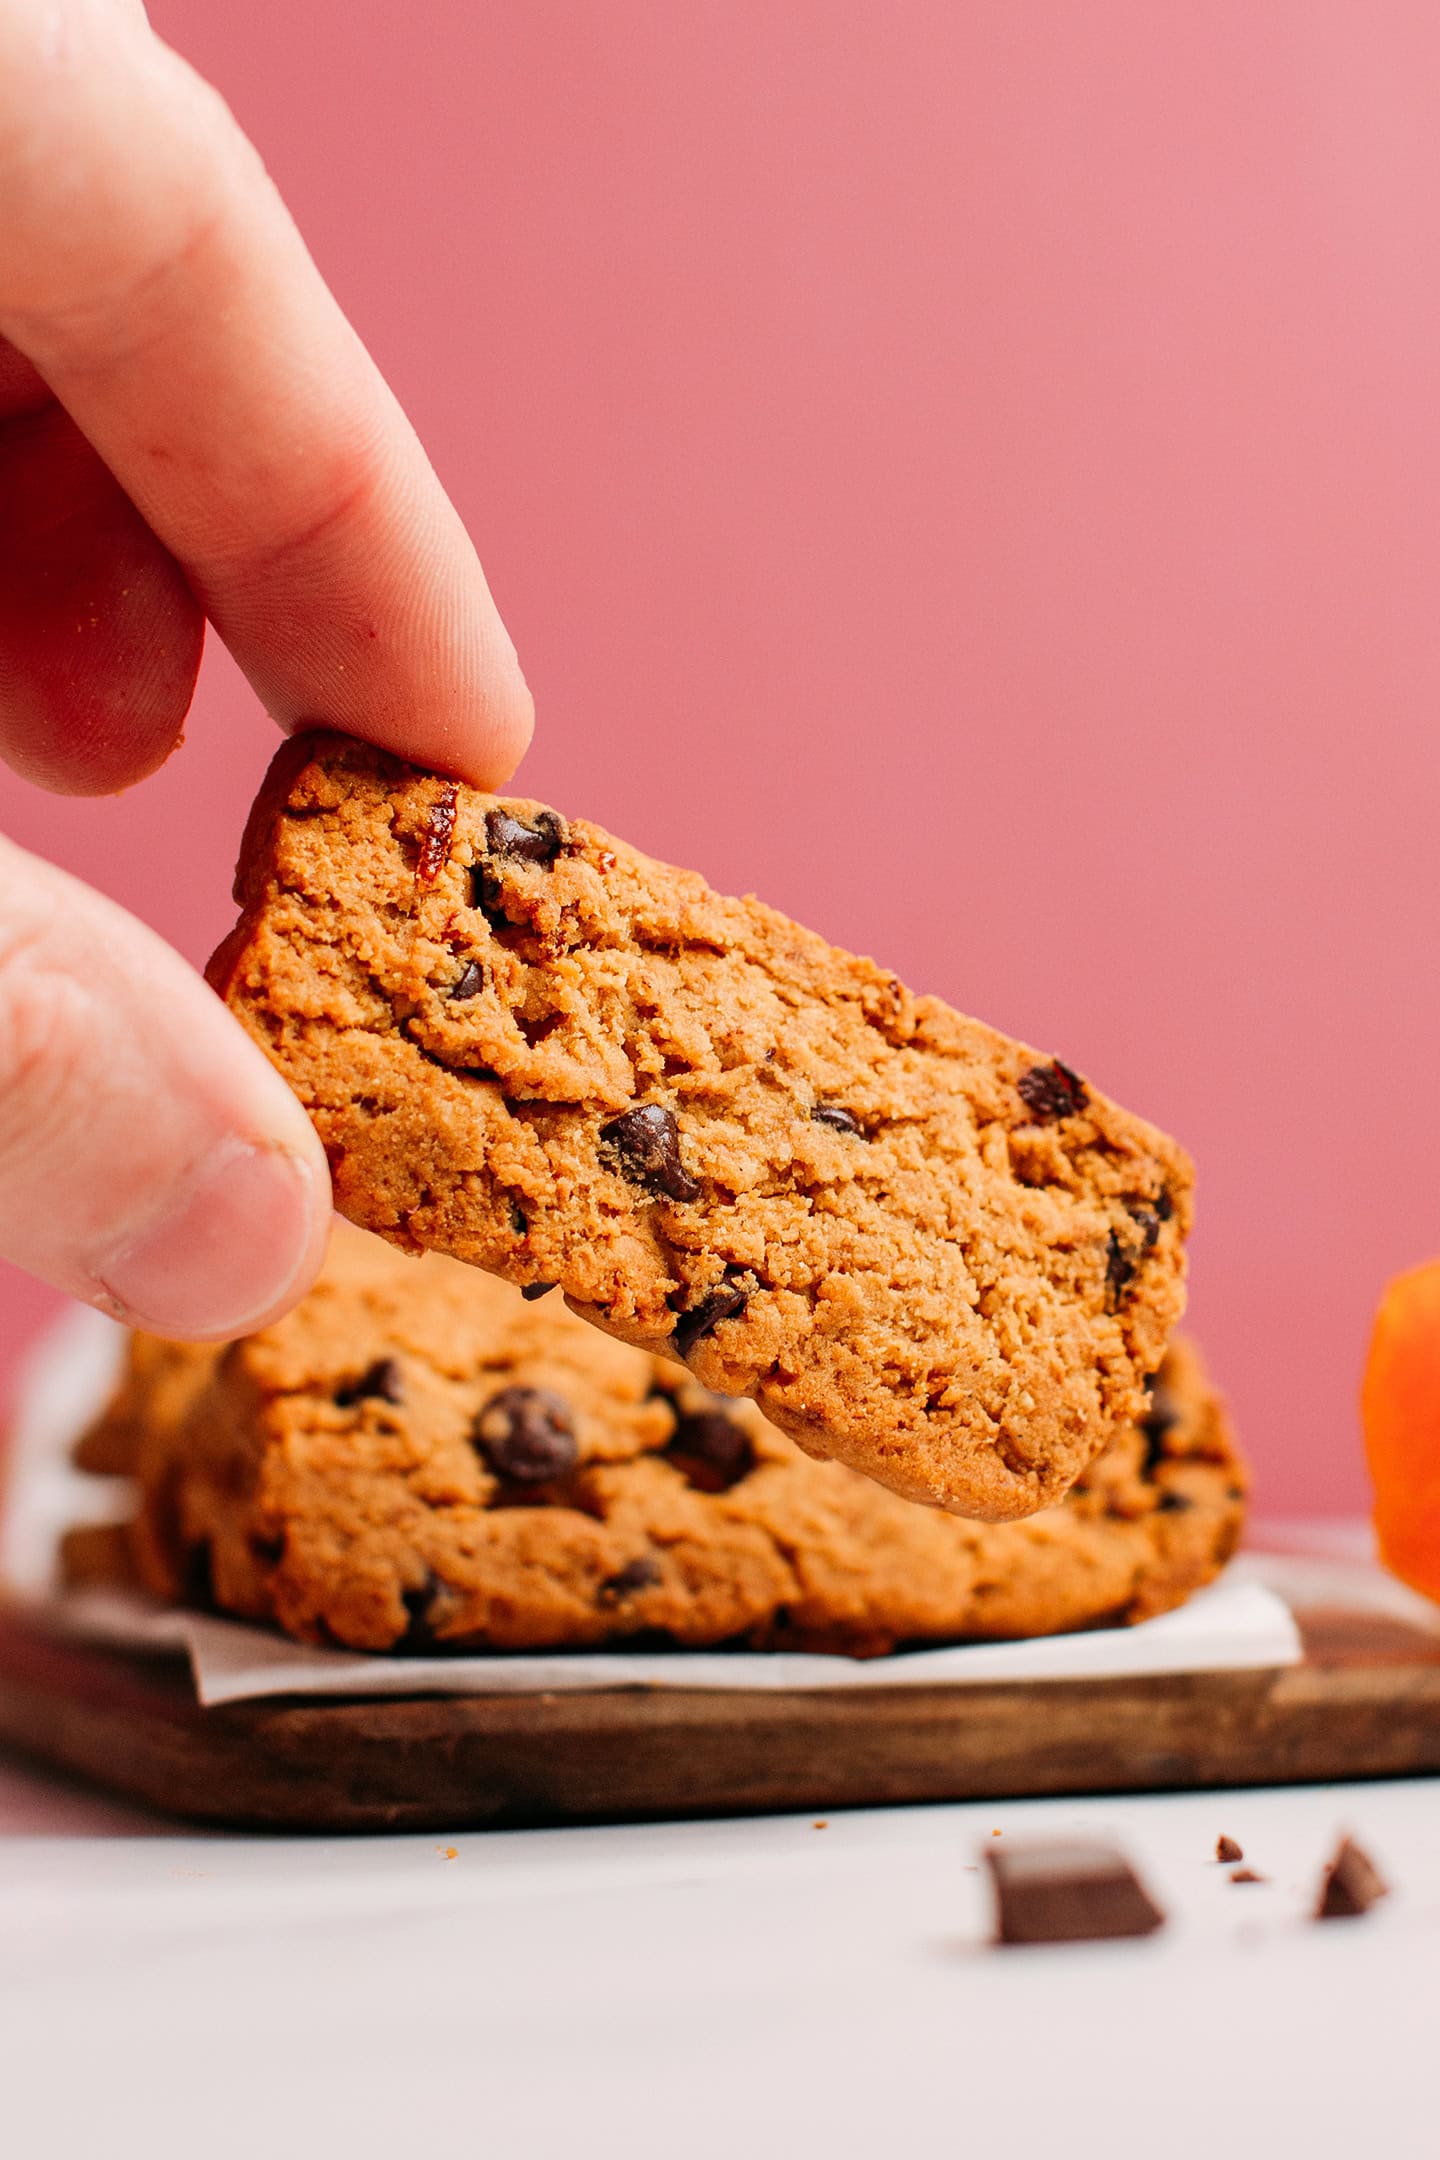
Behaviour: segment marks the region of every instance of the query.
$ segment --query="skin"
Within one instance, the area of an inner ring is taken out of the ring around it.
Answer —
[[[25,779],[64,794],[107,794],[145,779],[178,744],[209,620],[283,729],[321,721],[492,789],[508,779],[530,738],[532,702],[472,545],[399,407],[324,284],[255,153],[216,94],[151,33],[136,0],[0,0],[0,756]],[[272,1320],[309,1287],[323,1254],[331,1197],[324,1158],[299,1105],[201,981],[146,928],[71,878],[0,840],[0,1254],[78,1297],[158,1333],[218,1339]]]

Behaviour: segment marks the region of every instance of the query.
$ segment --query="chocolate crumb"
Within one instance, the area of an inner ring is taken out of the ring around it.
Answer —
[[[1103,1841],[1077,1839],[1015,1843],[981,1849],[995,1891],[998,1943],[1014,1944],[1094,1940],[1147,1935],[1162,1925],[1164,1916],[1120,1851]]]
[[[520,1292],[522,1299],[528,1302],[537,1301],[553,1291],[558,1286],[553,1282],[542,1282],[523,1285]]]
[[[545,865],[552,864],[567,843],[564,823],[552,809],[541,809],[531,827],[506,811],[497,808],[486,813],[485,824],[487,842],[490,854],[504,858]]]
[[[838,1104],[816,1103],[810,1112],[812,1120],[844,1134],[865,1138],[865,1130],[859,1119],[849,1110]]]
[[[496,1393],[479,1412],[473,1427],[473,1440],[497,1475],[522,1484],[541,1484],[572,1469],[578,1459],[579,1450],[569,1406],[553,1391],[510,1386]]]
[[[1089,1096],[1085,1083],[1075,1072],[1058,1060],[1046,1065],[1032,1067],[1020,1076],[1016,1084],[1021,1098],[1040,1122],[1052,1122],[1077,1114],[1088,1106]]]
[[[1242,1885],[1253,1884],[1262,1884],[1268,1881],[1268,1878],[1249,1867],[1241,1867],[1233,1870],[1228,1877],[1229,1882]]]
[[[416,877],[422,883],[432,883],[449,860],[457,816],[458,786],[452,782],[446,784],[437,800],[429,806],[417,856]]]
[[[1361,1916],[1388,1893],[1388,1886],[1367,1854],[1347,1836],[1341,1842],[1325,1873],[1315,1913],[1317,1919]]]
[[[466,963],[461,973],[449,990],[449,996],[452,1001],[468,1001],[478,995],[484,987],[484,974],[482,968],[473,960]]]
[[[337,1407],[348,1408],[365,1399],[378,1399],[397,1406],[404,1400],[403,1375],[398,1361],[391,1356],[375,1361],[359,1379],[336,1390],[333,1399]]]
[[[681,1470],[692,1487],[713,1494],[724,1492],[740,1481],[754,1467],[754,1446],[744,1428],[718,1410],[693,1413],[679,1417],[674,1435],[666,1450],[667,1458]]]
[[[698,1199],[702,1187],[685,1168],[680,1156],[679,1129],[672,1110],[655,1103],[636,1106],[601,1128],[601,1144],[615,1156],[623,1176],[653,1193],[682,1203]]]
[[[687,1357],[698,1341],[722,1321],[738,1316],[747,1307],[749,1292],[737,1281],[729,1278],[708,1292],[689,1311],[682,1311],[676,1323],[673,1340],[681,1357]]]
[[[1243,1861],[1244,1857],[1243,1849],[1238,1841],[1222,1833],[1217,1840],[1215,1856],[1217,1862],[1224,1864],[1233,1864]]]

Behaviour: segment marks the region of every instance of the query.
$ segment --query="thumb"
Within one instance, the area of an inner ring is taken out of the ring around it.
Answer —
[[[248,1331],[281,1313],[308,1287],[320,1264],[329,1222],[329,1179],[322,1149],[298,1103],[207,987],[164,942],[122,910],[61,872],[0,839],[0,1254],[73,1295],[158,1334],[214,1340]]]

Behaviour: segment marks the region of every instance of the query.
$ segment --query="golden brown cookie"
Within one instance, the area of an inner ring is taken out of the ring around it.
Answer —
[[[364,1650],[577,1647],[657,1635],[689,1647],[733,1642],[875,1655],[902,1643],[1023,1636],[1144,1618],[1176,1604],[1215,1574],[1237,1540],[1245,1482],[1222,1407],[1187,1344],[1167,1357],[1143,1426],[1126,1430],[1058,1507],[1014,1525],[982,1525],[906,1502],[842,1465],[812,1461],[747,1402],[712,1396],[681,1369],[582,1326],[555,1297],[528,1304],[513,1287],[434,1255],[412,1262],[375,1240],[342,1229],[319,1285],[288,1318],[229,1348],[195,1350],[188,1390],[142,1341],[117,1401],[77,1451],[82,1464],[129,1467],[141,1495],[131,1546],[140,1579],[165,1598],[202,1600],[308,1640]],[[80,1545],[76,1562],[92,1576],[101,1559]]]
[[[249,824],[236,885],[243,919],[212,962],[211,979],[300,1096],[328,1149],[341,1212],[405,1247],[438,1249],[523,1284],[557,1283],[573,1308],[626,1342],[683,1360],[707,1388],[748,1396],[810,1453],[849,1462],[909,1497],[996,1521],[1052,1504],[1119,1428],[1137,1415],[1181,1308],[1192,1172],[1176,1143],[1110,1103],[1074,1073],[899,983],[753,900],[730,900],[593,827],[527,801],[499,801],[334,736],[313,736],[281,751]]]

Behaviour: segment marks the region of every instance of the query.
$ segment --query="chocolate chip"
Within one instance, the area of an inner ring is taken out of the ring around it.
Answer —
[[[248,1541],[251,1554],[258,1564],[267,1568],[273,1568],[283,1559],[285,1551],[285,1539],[283,1535],[268,1535],[253,1532]]]
[[[650,1555],[642,1555],[626,1563],[619,1571],[602,1582],[598,1594],[602,1603],[619,1602],[644,1589],[658,1584],[662,1578],[662,1571],[657,1561]]]
[[[1147,1252],[1154,1248],[1160,1234],[1161,1218],[1158,1211],[1142,1206],[1127,1204],[1126,1212],[1142,1233],[1143,1249]]]
[[[523,1211],[518,1205],[512,1203],[511,1212],[512,1229],[517,1237],[524,1238],[528,1236],[529,1223]]]
[[[451,1001],[468,1001],[478,995],[484,987],[484,974],[482,968],[473,960],[467,963],[449,991]]]
[[[1347,1836],[1341,1842],[1325,1873],[1315,1914],[1316,1919],[1360,1916],[1388,1893],[1388,1886],[1367,1854]]]
[[[191,1607],[204,1610],[213,1610],[216,1602],[214,1592],[212,1547],[208,1539],[185,1548],[181,1570],[181,1601]]]
[[[659,1104],[644,1104],[627,1111],[601,1129],[600,1141],[616,1158],[624,1176],[649,1191],[684,1203],[699,1198],[701,1186],[685,1169],[680,1157],[678,1124],[672,1111]]]
[[[1229,1882],[1242,1885],[1251,1884],[1262,1884],[1268,1881],[1266,1877],[1251,1868],[1241,1867],[1232,1871],[1228,1878]]]
[[[521,1297],[528,1302],[532,1302],[544,1297],[557,1287],[554,1282],[536,1282],[521,1286]]]
[[[1189,1497],[1174,1490],[1167,1490],[1160,1497],[1157,1503],[1157,1512],[1186,1512],[1193,1508],[1195,1502]]]
[[[735,1317],[745,1309],[749,1294],[736,1280],[728,1279],[707,1292],[689,1311],[682,1311],[677,1321],[673,1339],[681,1357],[687,1357],[695,1344],[721,1321]]]
[[[1180,1422],[1181,1412],[1178,1404],[1162,1377],[1157,1376],[1152,1384],[1149,1409],[1139,1422],[1139,1428],[1145,1438],[1146,1446],[1141,1475],[1151,1478],[1166,1454],[1164,1443],[1167,1436]]]
[[[1155,1212],[1162,1222],[1169,1221],[1174,1213],[1174,1201],[1168,1190],[1163,1188],[1154,1203]]]
[[[431,883],[449,860],[457,814],[458,786],[454,783],[447,783],[438,799],[429,808],[421,837],[416,869],[417,879],[423,883]]]
[[[562,820],[553,810],[543,809],[537,814],[534,825],[528,825],[504,810],[496,808],[488,812],[485,819],[487,844],[491,855],[538,864],[552,864],[566,844],[566,831]]]
[[[1244,1857],[1243,1849],[1237,1840],[1222,1833],[1217,1840],[1215,1857],[1217,1862],[1228,1865],[1243,1861]]]
[[[811,1110],[811,1119],[839,1132],[858,1137],[865,1137],[865,1130],[859,1120],[852,1112],[840,1105],[817,1102]]]
[[[1116,1232],[1112,1230],[1109,1235],[1106,1269],[1107,1310],[1115,1310],[1125,1290],[1137,1272],[1138,1260],[1122,1244]]]
[[[408,1616],[408,1624],[403,1635],[394,1646],[397,1650],[412,1652],[428,1650],[434,1646],[435,1638],[432,1625],[442,1588],[439,1578],[432,1571],[428,1571],[424,1584],[402,1590],[401,1601]]]
[[[391,1356],[376,1361],[358,1379],[336,1390],[333,1399],[338,1407],[348,1408],[365,1399],[379,1399],[398,1406],[404,1399],[403,1375],[398,1361]]]
[[[998,1942],[1005,1944],[1075,1941],[1148,1935],[1163,1923],[1163,1915],[1120,1852],[1100,1840],[1068,1839],[983,1848],[996,1896]]]
[[[754,1466],[754,1445],[744,1428],[718,1410],[691,1413],[680,1417],[665,1454],[695,1488],[712,1494],[726,1491],[745,1477]]]
[[[1017,1083],[1018,1092],[1035,1117],[1043,1122],[1056,1121],[1078,1113],[1088,1105],[1089,1095],[1084,1081],[1067,1066],[1057,1060],[1046,1065],[1033,1067],[1021,1075]]]
[[[570,1471],[578,1458],[578,1445],[568,1404],[552,1391],[511,1386],[500,1391],[486,1403],[475,1420],[472,1437],[497,1475],[519,1483],[541,1483]]]

